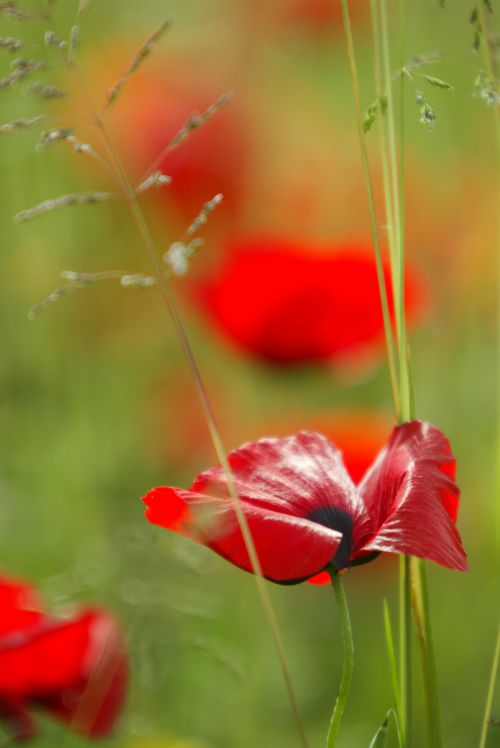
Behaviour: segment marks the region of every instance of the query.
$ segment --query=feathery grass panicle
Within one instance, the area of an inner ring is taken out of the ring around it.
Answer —
[[[137,51],[131,62],[123,74],[116,82],[108,92],[108,97],[105,105],[105,109],[115,103],[122,91],[129,77],[138,70],[146,58],[150,56],[155,46],[172,24],[172,20],[169,16]]]
[[[149,275],[138,273],[131,273],[130,271],[110,270],[91,273],[72,271],[60,271],[60,277],[69,282],[51,291],[49,295],[31,308],[28,314],[28,318],[33,321],[48,308],[58,301],[74,291],[89,287],[105,280],[118,280],[123,288],[148,288],[157,284],[157,279]]]
[[[498,82],[494,77],[490,76],[484,71],[480,71],[474,82],[473,89],[473,96],[480,99],[488,106],[500,105],[500,87]]]
[[[67,50],[68,46],[68,42],[62,40],[56,32],[50,30],[46,32],[44,38],[46,46],[50,47],[54,47],[61,51]]]
[[[32,208],[21,211],[14,216],[14,222],[18,223],[33,219],[52,211],[61,209],[75,205],[93,205],[110,200],[116,197],[115,193],[105,192],[84,192],[80,193],[68,194],[57,198],[45,200]]]
[[[6,15],[21,21],[28,20],[34,17],[33,14],[23,9],[19,4],[13,0],[0,0],[0,15]]]
[[[80,47],[80,31],[78,25],[73,25],[70,31],[69,42],[69,53],[70,55]]]
[[[152,174],[139,184],[136,188],[136,195],[145,191],[151,188],[159,188],[172,183],[172,178],[164,174],[160,170],[155,170]]]
[[[195,112],[190,115],[182,127],[169,143],[167,147],[169,151],[174,149],[187,139],[191,133],[199,128],[215,115],[222,107],[232,101],[233,95],[231,92],[227,92],[218,97],[201,115]]]
[[[66,128],[62,127],[60,128],[55,128],[42,133],[36,146],[36,150],[41,151],[59,142],[67,140],[73,135],[73,128]]]
[[[48,118],[47,116],[35,116],[37,117],[23,119],[19,119],[0,125],[0,134],[7,134],[18,130],[22,130],[37,126],[41,124],[46,122]]]
[[[26,79],[34,71],[44,68],[47,64],[45,62],[38,60],[30,60],[23,58],[17,58],[12,61],[10,67],[12,68],[13,72],[3,78],[0,78],[0,91],[9,88],[17,83]]]
[[[426,65],[437,62],[441,59],[441,51],[426,53],[412,58],[409,63],[403,66],[400,70],[401,76],[405,76],[416,88],[416,93],[415,100],[419,110],[420,117],[419,121],[431,132],[437,119],[437,113],[434,107],[430,104],[422,91],[417,87],[417,83],[414,76],[418,76],[426,81],[432,87],[451,92],[454,90],[454,86],[446,80],[420,72],[415,69]]]
[[[188,227],[185,232],[184,237],[189,238],[199,231],[207,222],[209,215],[223,202],[223,195],[219,192],[209,201],[204,204],[199,214]]]
[[[0,48],[5,49],[10,52],[14,52],[18,51],[23,48],[24,44],[22,40],[16,38],[10,37],[0,37]]]
[[[73,282],[69,284],[66,284],[53,290],[46,298],[32,307],[28,313],[28,319],[31,321],[35,320],[42,312],[62,298],[72,292],[80,288],[90,285],[87,281],[81,281]]]
[[[48,100],[63,99],[67,97],[67,93],[60,88],[48,85],[41,81],[35,81],[27,86],[26,91],[35,95],[43,100]]]

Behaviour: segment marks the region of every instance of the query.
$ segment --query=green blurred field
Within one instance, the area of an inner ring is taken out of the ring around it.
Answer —
[[[35,154],[34,132],[0,135],[0,298],[2,341],[0,360],[0,503],[1,571],[34,581],[53,606],[96,600],[117,613],[127,633],[131,662],[131,690],[117,738],[103,743],[127,748],[283,748],[298,745],[276,659],[252,578],[208,552],[146,523],[139,497],[156,484],[186,485],[215,459],[196,407],[194,387],[157,290],[125,290],[110,282],[71,294],[30,323],[27,310],[59,284],[59,270],[96,270],[125,267],[149,273],[148,261],[123,206],[72,208],[21,226],[13,224],[11,215],[44,199],[80,189],[100,189],[99,176],[62,147]],[[458,525],[470,558],[471,574],[461,575],[430,565],[431,597],[446,748],[470,748],[478,741],[497,622],[499,513],[495,482],[496,381],[497,377],[495,220],[496,212],[493,111],[471,95],[479,57],[471,49],[470,2],[451,3],[444,12],[436,0],[408,4],[407,57],[441,48],[444,58],[428,72],[453,82],[454,92],[425,88],[439,116],[431,134],[419,122],[412,89],[407,88],[408,253],[429,285],[432,309],[411,337],[417,413],[446,431],[457,455],[462,499]],[[176,21],[153,64],[169,68],[186,63],[220,92],[231,88],[250,116],[256,142],[241,229],[320,239],[369,236],[348,72],[341,28],[320,35],[301,26],[276,28],[249,0],[151,0],[141,3],[111,0],[94,4],[83,25],[82,61],[92,71],[118,45],[125,65],[137,45],[170,12]],[[351,407],[391,413],[386,365],[350,381],[323,367],[275,371],[220,343],[183,297],[180,281],[176,282],[191,339],[218,413],[228,449],[291,412],[343,413]],[[311,746],[322,745],[339,678],[341,657],[335,602],[329,589],[306,585],[271,589]],[[383,635],[382,603],[385,596],[397,621],[397,563],[380,560],[345,576],[353,621],[356,651],[354,680],[339,747],[366,746],[392,703]],[[354,25],[366,106],[374,98],[369,21]],[[305,171],[316,188],[307,220],[296,213],[284,189]],[[37,103],[12,91],[0,93],[1,122],[38,113]],[[74,747],[86,742],[41,717],[44,729],[33,748]],[[176,229],[150,208],[150,216],[161,248],[177,238]],[[60,0],[58,12],[62,28],[72,23],[72,3]],[[417,746],[425,745],[422,705],[417,697]],[[221,234],[211,234],[203,262],[217,255]],[[15,24],[2,18],[0,35],[17,35]],[[500,745],[499,728],[487,744]],[[375,155],[376,130],[368,136]],[[420,678],[415,649],[417,695]]]

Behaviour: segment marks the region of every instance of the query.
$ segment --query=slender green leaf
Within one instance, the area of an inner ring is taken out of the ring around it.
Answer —
[[[369,748],[386,748],[388,739],[388,718],[387,715],[384,721],[377,731],[375,735],[370,743]]]

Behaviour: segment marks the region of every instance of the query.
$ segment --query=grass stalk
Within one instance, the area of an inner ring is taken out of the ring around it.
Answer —
[[[499,625],[493,658],[491,672],[488,687],[486,703],[479,744],[478,748],[486,748],[486,744],[489,725],[491,717],[491,713],[497,677],[500,655],[500,627]]]
[[[422,559],[412,557],[411,562],[412,596],[412,604],[420,648],[424,686],[424,694],[426,713],[426,722],[429,748],[441,748],[442,744],[440,711],[438,693],[437,675],[430,616],[426,565]]]
[[[354,650],[353,643],[352,630],[347,602],[340,574],[338,573],[332,575],[331,579],[338,607],[340,619],[343,648],[343,666],[342,677],[329,728],[326,744],[327,748],[335,748],[341,721],[350,689],[353,669],[353,656]]]
[[[397,415],[400,410],[400,395],[396,364],[396,352],[389,310],[387,291],[385,280],[380,242],[375,207],[374,192],[363,126],[363,116],[353,38],[348,5],[348,0],[341,0],[341,4],[345,36],[354,100],[358,135],[361,155],[363,174],[368,201],[371,233],[375,256],[387,352],[392,395],[394,410]]]
[[[401,401],[400,418],[402,422],[409,420],[410,416],[410,404],[411,400],[409,388],[405,311],[404,304],[404,274],[405,260],[404,221],[402,220],[404,184],[400,183],[400,177],[405,174],[398,166],[397,143],[394,102],[392,83],[387,5],[387,0],[380,0],[380,20],[382,64],[386,86],[387,106],[384,122],[386,126],[389,157],[389,166],[393,211],[394,231],[396,242],[395,265],[392,269],[395,279],[393,283],[394,289],[394,306],[399,367],[399,388]],[[401,113],[400,124],[402,130],[399,134],[401,143],[404,122],[403,113]]]
[[[110,137],[109,132],[76,65],[73,60],[62,54],[63,62],[78,83],[87,104],[91,121],[100,133],[110,161],[128,204],[130,212],[146,251],[149,257],[163,297],[191,373],[217,458],[225,474],[230,495],[254,573],[258,594],[275,646],[288,697],[302,748],[309,748],[308,742],[287,663],[281,634],[252,536],[241,503],[216,418],[194,353],[177,306],[174,295],[164,272],[154,240],[139,203],[134,189]],[[55,29],[48,6],[45,5],[45,19]]]

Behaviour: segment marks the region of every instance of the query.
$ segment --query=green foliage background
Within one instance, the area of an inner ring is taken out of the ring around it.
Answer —
[[[29,323],[28,309],[58,285],[58,271],[128,267],[149,272],[148,262],[122,206],[69,209],[25,225],[13,225],[11,215],[44,199],[80,189],[99,189],[64,147],[35,154],[33,131],[0,136],[0,313],[3,327],[0,360],[0,509],[1,571],[34,581],[53,607],[99,601],[122,619],[130,648],[132,689],[118,735],[102,745],[166,748],[176,740],[197,739],[204,748],[284,748],[298,744],[273,648],[258,601],[254,580],[206,551],[145,523],[139,497],[156,483],[188,484],[197,471],[215,462],[207,436],[198,437],[196,448],[171,461],[160,457],[174,448],[182,431],[182,407],[170,408],[181,385],[190,410],[196,393],[157,291],[126,291],[110,283],[72,294]],[[427,278],[432,299],[430,314],[411,337],[418,416],[436,423],[449,435],[458,459],[462,502],[458,524],[470,558],[471,574],[461,575],[433,566],[429,570],[446,746],[470,748],[478,739],[495,636],[498,589],[498,498],[495,487],[496,339],[494,144],[493,112],[471,95],[480,57],[471,51],[470,2],[451,3],[447,11],[429,0],[408,4],[407,57],[443,47],[442,62],[425,71],[453,82],[453,93],[420,84],[439,115],[431,134],[420,124],[412,86],[408,86],[408,253]],[[316,174],[320,198],[331,210],[308,231],[315,238],[368,234],[348,74],[341,28],[319,37],[301,27],[274,29],[249,25],[245,0],[152,0],[140,3],[109,0],[95,4],[82,25],[82,58],[96,66],[119,38],[130,53],[167,13],[175,15],[175,25],[158,55],[180,55],[235,94],[250,108],[261,148],[252,168],[255,188],[246,205],[246,227],[293,235],[296,217],[269,201],[265,165],[274,158],[274,175],[297,171],[320,141],[325,150],[324,170]],[[388,375],[383,364],[367,378],[347,382],[326,369],[273,370],[223,346],[185,301],[181,301],[192,341],[219,411],[228,448],[273,416],[312,409],[332,413],[352,407],[391,411]],[[339,678],[341,657],[337,616],[330,589],[305,586],[271,589],[311,746],[322,745]],[[383,636],[382,601],[387,596],[396,620],[397,565],[381,561],[346,574],[356,647],[355,676],[339,746],[366,746],[392,702]],[[366,106],[374,97],[368,21],[355,26]],[[13,90],[0,93],[1,122],[38,113],[37,103]],[[85,743],[42,716],[43,729],[33,748],[73,747]],[[338,210],[337,196],[359,182],[359,197],[351,213]],[[150,211],[160,246],[167,247],[177,233]],[[57,10],[61,28],[72,22],[73,3],[61,2]],[[417,700],[417,745],[424,745],[422,706]],[[17,35],[20,27],[2,18],[2,35]],[[41,45],[39,31],[26,24],[22,29]],[[343,158],[329,165],[338,140]],[[2,51],[1,70],[7,70],[9,56]],[[217,254],[216,238],[203,251]]]

